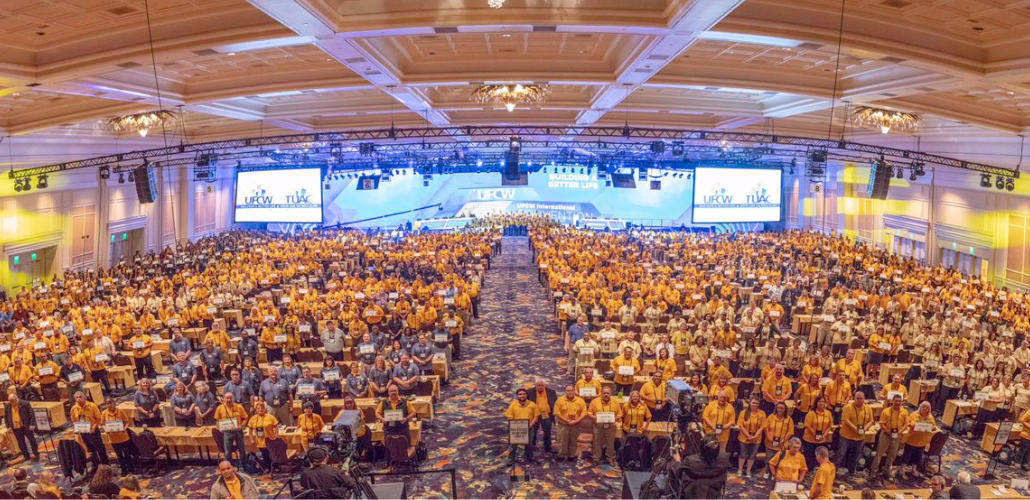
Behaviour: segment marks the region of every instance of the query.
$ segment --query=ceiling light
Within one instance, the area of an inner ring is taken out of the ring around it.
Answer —
[[[32,188],[31,182],[31,178],[25,178],[27,179],[23,179],[23,190],[27,192],[31,190]]]
[[[1005,180],[1001,176],[997,176],[996,179],[995,185],[998,190],[1001,190],[1005,188]]]
[[[541,102],[549,91],[549,87],[545,84],[488,84],[479,86],[472,94],[470,98],[480,103],[502,103],[509,112],[513,111],[520,104],[531,104]]]
[[[36,187],[39,189],[44,189],[48,187],[48,176],[45,174],[39,176],[38,182]]]
[[[124,173],[119,172],[118,176],[118,180],[119,184],[124,184],[125,182],[125,180]]]
[[[489,7],[496,9],[500,9],[504,6],[505,0],[488,0],[488,3]]]
[[[911,181],[916,181],[918,177],[915,170],[911,170],[910,172],[909,179]]]
[[[131,183],[131,182],[135,182],[135,177],[133,171],[130,170],[127,177],[127,181]]]
[[[698,38],[708,40],[713,40],[752,44],[763,45],[787,47],[795,47],[799,46],[804,42],[785,38],[739,33],[712,31],[706,31],[698,34]]]
[[[981,174],[981,177],[980,186],[986,188],[990,188],[991,184],[990,174],[983,173],[985,174]]]
[[[903,169],[902,169],[899,167],[896,171],[896,177],[899,179],[903,179],[904,175]]]
[[[145,138],[149,130],[160,127],[163,128],[174,127],[178,122],[178,115],[166,110],[160,110],[152,112],[141,113],[126,115],[110,119],[107,123],[107,128],[112,131],[119,132],[135,132]]]
[[[1005,189],[1010,192],[1014,190],[1014,179],[1010,178],[1006,181]]]
[[[879,128],[883,134],[889,133],[891,129],[906,131],[911,131],[917,129],[921,122],[921,117],[915,114],[897,111],[862,106],[857,108],[851,115],[852,122],[860,126],[871,128]]]
[[[21,192],[23,188],[22,187],[22,180],[20,179],[16,179],[14,183],[14,191],[17,192]]]
[[[104,166],[99,168],[99,175],[101,179],[106,180],[110,178],[110,169],[108,166]]]

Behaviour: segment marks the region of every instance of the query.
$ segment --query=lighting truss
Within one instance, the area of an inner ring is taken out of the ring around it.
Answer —
[[[759,147],[768,148],[766,154],[788,157],[805,157],[810,150],[826,150],[830,158],[866,162],[869,156],[911,161],[969,170],[1012,178],[1020,178],[1020,171],[976,162],[971,162],[922,152],[844,141],[744,132],[618,127],[490,126],[466,126],[461,127],[387,129],[313,133],[254,138],[242,138],[136,151],[44,166],[9,171],[9,178],[16,179],[75,169],[96,167],[121,163],[149,161],[153,164],[180,165],[195,163],[194,154],[225,151],[216,155],[219,159],[268,156],[259,148],[306,145],[311,152],[333,144],[342,152],[356,154],[360,143],[375,141],[377,153],[388,153],[392,151],[448,149],[486,147],[508,147],[510,136],[521,136],[524,149],[562,147],[583,149],[600,154],[604,151],[628,149],[633,151],[650,152],[655,140],[673,141],[678,154],[681,142],[685,155],[693,151],[689,148],[731,143],[730,151]],[[394,142],[415,138],[418,142]]]

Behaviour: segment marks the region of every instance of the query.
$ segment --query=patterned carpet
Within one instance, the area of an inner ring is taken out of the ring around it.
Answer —
[[[537,376],[548,379],[552,387],[559,388],[573,379],[564,374],[565,360],[558,332],[528,248],[527,238],[507,237],[504,241],[502,254],[495,257],[484,284],[480,314],[463,342],[463,359],[454,364],[450,384],[443,389],[434,425],[422,433],[429,449],[429,458],[422,469],[457,469],[458,498],[619,498],[621,493],[621,471],[607,466],[590,467],[582,463],[555,462],[540,452],[537,464],[528,466],[529,481],[510,482],[506,441],[507,425],[503,415],[517,387],[533,382]],[[142,482],[146,492],[161,498],[207,498],[214,468],[193,466],[167,470]],[[963,469],[979,475],[987,467],[987,456],[969,441],[952,437],[945,448],[944,471],[952,476]],[[452,497],[446,472],[409,478],[409,498]],[[726,491],[727,498],[767,498],[773,482],[766,480],[731,476]],[[851,488],[881,488],[923,486],[921,479],[888,483],[851,477],[837,479]],[[288,476],[282,473],[256,478],[264,495],[274,496]],[[61,477],[55,454],[52,463],[29,464],[31,477],[48,468],[60,478],[62,486],[70,489],[72,483]],[[1002,465],[996,472],[1006,484],[1009,477],[1027,477],[1019,469]],[[0,475],[0,488],[8,487],[10,476]]]

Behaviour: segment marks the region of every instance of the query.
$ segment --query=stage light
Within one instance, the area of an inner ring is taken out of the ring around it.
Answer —
[[[1005,181],[1001,176],[997,176],[996,179],[995,185],[998,190],[1000,190],[1004,189],[1005,185]]]
[[[990,179],[990,175],[985,173],[981,175],[980,187],[989,188],[991,185]]]
[[[125,183],[125,179],[124,175],[125,174],[120,172],[118,175],[118,180],[119,184],[123,184]]]
[[[899,167],[896,171],[896,177],[899,179],[903,179],[904,175],[903,169],[902,169]]]
[[[483,162],[480,158],[476,163],[477,168],[481,168],[483,166]]]
[[[912,168],[914,172],[915,172],[917,176],[925,176],[925,167],[924,163],[915,160],[912,164]]]
[[[127,181],[130,182],[130,183],[135,181],[134,174],[131,170],[130,170],[127,177]]]
[[[1014,190],[1014,179],[1010,178],[1006,181],[1005,189],[1010,192]]]
[[[687,173],[686,175],[686,179],[690,180],[691,178],[691,173]]]
[[[99,170],[99,175],[101,179],[106,180],[110,178],[110,168],[107,166],[102,166]]]
[[[914,169],[910,171],[909,180],[914,182],[915,181],[917,180],[917,174],[915,170]]]
[[[21,192],[23,189],[22,184],[22,180],[20,179],[16,179],[14,183],[14,191],[17,192]]]
[[[39,176],[38,182],[36,187],[39,189],[46,189],[48,186],[48,177],[46,174],[42,174],[44,175]]]
[[[23,179],[23,190],[27,192],[28,191],[32,190],[31,178],[25,178],[27,179]]]

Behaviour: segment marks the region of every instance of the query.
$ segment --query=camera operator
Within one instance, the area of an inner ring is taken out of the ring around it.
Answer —
[[[310,468],[302,472],[299,479],[302,488],[306,490],[313,490],[318,498],[349,498],[351,493],[357,486],[356,482],[341,469],[328,464],[329,453],[324,448],[313,448],[306,454],[310,462]]]
[[[674,463],[670,464],[670,474],[674,497],[679,498],[714,499],[720,498],[727,479],[727,472],[731,466],[726,453],[720,453],[720,442],[714,437],[710,437],[705,440],[700,453],[681,458],[686,449],[682,446],[673,453]]]

